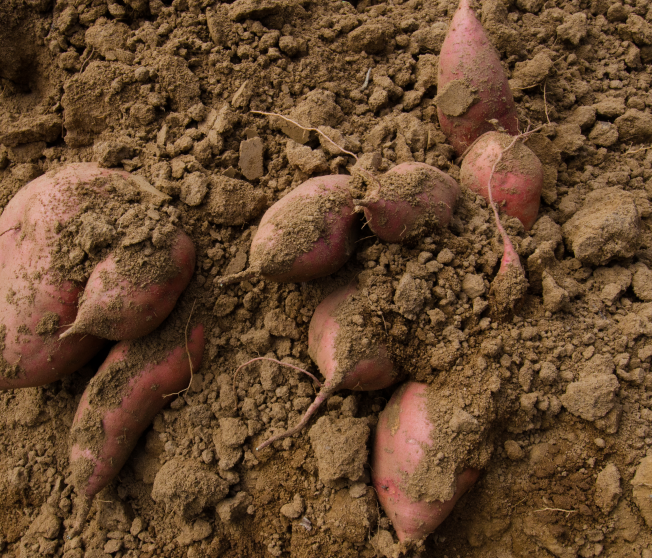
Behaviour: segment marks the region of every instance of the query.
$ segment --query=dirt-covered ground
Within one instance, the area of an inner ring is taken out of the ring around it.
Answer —
[[[3,0],[0,4],[0,212],[19,188],[38,176],[72,162],[93,161],[139,174],[173,199],[167,204],[197,247],[197,266],[188,295],[208,333],[204,361],[189,390],[158,415],[116,480],[96,500],[82,535],[69,540],[65,535],[75,498],[69,463],[69,431],[78,400],[106,353],[59,383],[0,393],[0,552],[7,557],[356,556],[396,556],[392,528],[371,487],[368,460],[378,416],[396,387],[376,392],[343,392],[331,398],[302,433],[256,453],[255,446],[296,422],[315,396],[311,383],[293,370],[258,361],[232,377],[239,364],[264,355],[318,372],[307,353],[307,330],[314,309],[327,294],[357,276],[367,302],[361,310],[362,322],[386,331],[393,357],[405,376],[435,385],[441,401],[441,416],[464,417],[437,432],[453,448],[466,439],[465,463],[484,467],[480,479],[425,544],[429,556],[466,557],[595,556],[652,558],[652,205],[652,6],[648,0],[485,0],[477,8],[510,78],[522,129],[544,127],[527,142],[545,165],[545,181],[539,220],[529,233],[514,219],[503,220],[525,267],[530,288],[512,318],[499,321],[492,312],[490,289],[503,248],[486,202],[465,191],[450,226],[408,245],[384,245],[363,227],[354,257],[335,276],[300,284],[279,284],[255,279],[221,288],[215,278],[246,269],[251,239],[264,210],[312,175],[350,173],[354,162],[312,133],[250,111],[281,112],[310,127],[322,127],[378,176],[401,161],[427,162],[459,179],[460,164],[439,128],[435,104],[438,56],[456,0],[317,0]]]

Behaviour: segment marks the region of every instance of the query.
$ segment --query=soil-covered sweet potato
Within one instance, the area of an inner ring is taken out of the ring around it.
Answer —
[[[433,439],[432,432],[434,426],[429,417],[428,387],[424,384],[409,381],[396,391],[379,417],[374,444],[371,469],[373,483],[381,505],[392,522],[400,541],[410,540],[419,541],[433,531],[444,521],[459,499],[478,478],[481,471],[471,467],[463,467],[456,471],[452,483],[437,465],[443,459],[446,448],[437,446]]]
[[[116,340],[144,335],[157,327],[171,311],[194,271],[194,249],[192,241],[174,225],[174,219],[160,208],[166,197],[139,178],[123,171],[103,169],[92,163],[70,164],[56,172],[49,173],[29,183],[16,194],[0,215],[0,389],[38,386],[53,382],[78,369],[94,355],[103,343],[98,336]]]
[[[169,252],[171,265],[165,275],[160,274],[155,262],[152,266],[145,258],[137,276],[131,276],[121,273],[113,253],[97,265],[90,276],[80,300],[78,314],[72,326],[62,334],[61,338],[80,333],[94,335],[105,339],[116,340],[133,339],[144,336],[156,329],[173,309],[177,300],[190,281],[195,267],[195,251],[192,241],[184,232],[178,231],[172,241]],[[143,271],[151,273],[150,277],[143,277]]]
[[[357,210],[362,209],[370,229],[383,241],[393,243],[414,240],[427,235],[437,226],[447,226],[452,218],[454,207],[460,192],[459,186],[453,178],[435,167],[422,163],[410,162],[395,166],[379,179],[368,195],[362,200],[355,200]]]
[[[71,453],[70,457],[74,483],[79,499],[75,530],[80,530],[95,495],[112,481],[127,460],[140,436],[160,410],[175,398],[177,393],[189,385],[192,371],[198,369],[201,363],[204,346],[204,329],[202,325],[195,326],[184,341],[177,323],[171,319],[169,324],[156,334],[140,340],[120,342],[114,346],[82,396],[71,429]]]
[[[332,175],[310,179],[299,186],[267,210],[252,241],[248,269],[236,275],[219,279],[220,284],[227,284],[257,276],[277,282],[298,282],[307,281],[332,274],[344,265],[353,251],[357,231],[352,199],[347,187],[350,179],[348,175]]]
[[[460,171],[460,183],[465,187],[489,200],[488,187],[491,178],[492,200],[505,213],[520,220],[526,230],[530,230],[537,219],[543,185],[543,168],[538,158],[522,141],[516,140],[508,134],[496,132],[488,132],[480,137],[469,150],[463,159]]]
[[[71,199],[70,192],[78,185],[109,176],[115,172],[89,165],[71,165],[56,173],[43,175],[22,188],[7,205],[0,217],[0,390],[45,385],[73,372],[89,360],[102,345],[102,341],[92,336],[76,335],[60,342],[58,336],[75,318],[77,311],[77,299],[83,289],[83,283],[69,280],[62,276],[55,261],[59,254],[53,253],[53,246],[59,238],[61,225],[79,212],[79,206]]]
[[[274,435],[257,448],[261,449],[280,439],[293,435],[301,430],[325,400],[340,389],[367,391],[383,389],[394,383],[399,377],[395,366],[391,360],[386,347],[387,341],[381,332],[372,327],[363,328],[360,323],[363,307],[359,301],[360,293],[355,281],[333,292],[318,305],[310,322],[308,348],[309,354],[326,380],[316,398],[306,411],[298,424],[283,433]]]

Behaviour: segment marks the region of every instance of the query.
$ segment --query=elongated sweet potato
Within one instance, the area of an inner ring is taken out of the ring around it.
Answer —
[[[191,370],[197,370],[201,364],[204,345],[204,326],[198,325],[191,331],[186,344],[181,341],[175,346],[169,346],[169,336],[163,332],[156,343],[152,338],[133,341],[124,341],[115,345],[82,396],[71,430],[71,465],[73,473],[73,480],[79,499],[74,532],[80,531],[94,497],[102,489],[116,476],[130,455],[139,437],[160,410],[175,397],[176,393],[188,386],[191,376]]]
[[[518,121],[512,94],[498,55],[481,24],[470,6],[470,0],[461,0],[452,20],[441,50],[438,69],[438,91],[437,100],[439,121],[443,131],[458,154],[462,154],[474,141],[484,133],[496,129],[494,122],[501,126],[511,134],[518,134]]]

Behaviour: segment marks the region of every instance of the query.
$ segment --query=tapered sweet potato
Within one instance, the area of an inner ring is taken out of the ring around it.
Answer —
[[[428,388],[424,383],[408,382],[396,391],[380,415],[375,438],[371,466],[372,480],[382,507],[392,522],[400,541],[411,540],[417,541],[423,539],[444,521],[459,499],[479,477],[480,471],[469,466],[456,471],[452,485],[442,469],[441,462],[453,448],[439,447],[434,440],[435,428],[429,413]]]
[[[458,154],[462,154],[476,139],[486,132],[495,130],[497,123],[511,134],[518,134],[518,120],[512,94],[498,54],[470,5],[470,0],[460,0],[458,8],[454,15],[440,53],[438,72],[438,90],[437,101],[439,121],[443,131]]]
[[[355,281],[350,284],[335,291],[323,300],[317,307],[310,322],[308,348],[309,354],[326,380],[314,401],[307,410],[299,423],[285,432],[271,437],[257,448],[259,450],[278,440],[294,434],[302,430],[322,403],[338,390],[343,389],[366,391],[383,389],[394,383],[398,378],[398,373],[388,353],[385,342],[361,328],[357,322],[360,315],[355,313],[358,309],[355,299],[359,292]]]
[[[489,132],[480,137],[473,145],[463,159],[460,171],[460,183],[489,201],[488,185],[491,177],[492,201],[505,213],[520,220],[526,230],[530,229],[537,219],[543,185],[543,167],[537,156],[521,141],[503,133]]]
[[[487,200],[492,210],[497,228],[503,240],[504,251],[499,271],[492,284],[490,293],[492,306],[495,316],[502,317],[509,315],[526,292],[528,284],[518,255],[499,218],[498,207],[502,208],[508,215],[518,218],[526,230],[530,229],[537,217],[543,183],[543,168],[537,156],[522,143],[520,137],[512,137],[507,134],[495,132],[488,132],[479,138],[470,148],[463,161],[461,171],[461,183],[472,191],[481,195]]]
[[[345,175],[331,175],[308,180],[270,207],[264,215],[251,244],[249,269],[234,275],[217,279],[223,285],[259,276],[272,281],[283,282],[303,282],[332,274],[342,267],[352,253],[357,230],[355,225],[357,220],[351,196],[347,188],[350,177]]]
[[[79,333],[88,334],[111,340],[127,340],[144,336],[156,329],[173,309],[179,296],[187,286],[194,272],[195,260],[195,249],[191,240],[183,231],[178,231],[169,250],[171,266],[166,274],[157,278],[152,268],[154,277],[150,280],[127,276],[118,271],[115,255],[111,254],[96,266],[89,278],[80,301],[77,317],[72,325],[60,338]]]
[[[74,532],[80,531],[94,497],[102,489],[116,476],[130,455],[139,437],[160,410],[175,397],[176,393],[187,387],[191,378],[191,370],[197,370],[201,364],[204,345],[204,326],[198,325],[191,331],[186,344],[180,341],[177,346],[171,345],[165,331],[159,336],[157,342],[150,338],[133,341],[124,341],[115,345],[83,394],[71,428],[71,464],[74,484],[79,498]]]

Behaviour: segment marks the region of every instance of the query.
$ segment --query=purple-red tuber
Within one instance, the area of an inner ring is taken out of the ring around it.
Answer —
[[[460,192],[459,186],[453,178],[435,167],[421,163],[410,162],[397,165],[382,176],[363,200],[355,200],[356,210],[362,209],[370,229],[383,241],[393,243],[403,242],[425,236],[436,226],[447,226],[451,220],[454,207]]]

